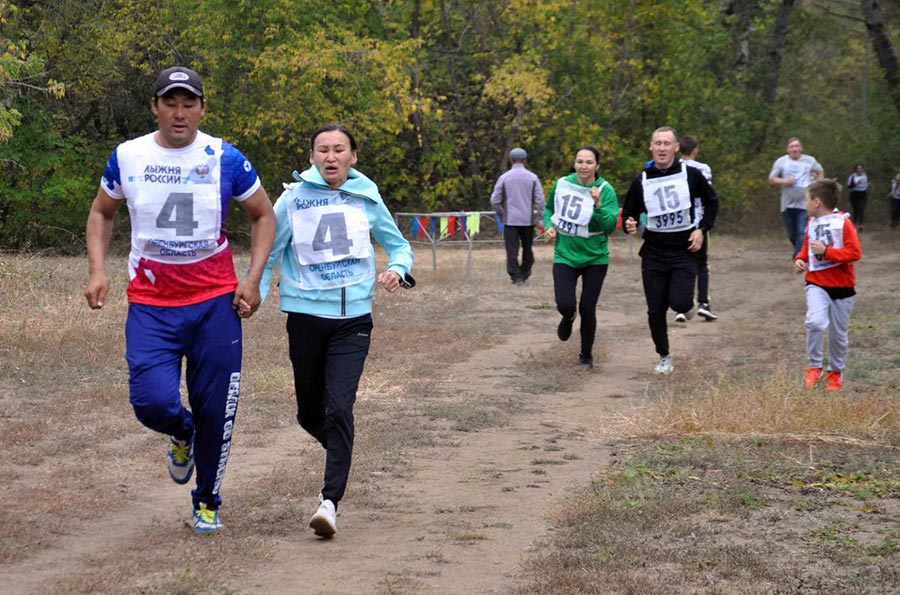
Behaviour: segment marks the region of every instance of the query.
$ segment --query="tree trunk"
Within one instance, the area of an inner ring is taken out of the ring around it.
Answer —
[[[777,13],[772,35],[766,58],[766,68],[760,80],[760,98],[764,112],[768,114],[762,121],[759,133],[751,152],[756,155],[761,151],[767,138],[768,128],[771,121],[772,107],[776,99],[780,69],[788,42],[790,18],[796,0],[782,0]]]
[[[787,42],[790,18],[796,0],[783,0],[779,8],[767,57],[768,66],[762,88],[762,100],[767,105],[771,105],[776,99],[778,78]]]
[[[868,34],[888,85],[890,94],[897,110],[900,114],[900,64],[892,46],[890,39],[885,30],[877,0],[861,0],[861,6]]]
[[[759,0],[730,0],[725,10],[725,16],[733,16],[733,22],[730,27],[731,35],[734,41],[735,51],[733,70],[739,73],[748,69],[751,63],[750,38],[754,25],[754,20],[759,10]],[[746,89],[746,79],[742,85]]]

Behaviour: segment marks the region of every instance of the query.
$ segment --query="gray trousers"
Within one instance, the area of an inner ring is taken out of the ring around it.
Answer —
[[[806,348],[810,367],[823,368],[823,348],[825,331],[829,330],[828,370],[840,371],[844,370],[849,344],[849,326],[851,313],[856,296],[833,300],[823,288],[813,285],[806,285],[807,310],[805,324],[807,330],[806,337]]]

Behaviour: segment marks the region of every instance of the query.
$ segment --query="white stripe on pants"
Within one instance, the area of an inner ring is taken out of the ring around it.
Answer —
[[[823,347],[825,330],[829,329],[829,346],[828,369],[839,371],[844,370],[849,344],[849,325],[851,313],[856,296],[833,300],[823,288],[813,285],[806,285],[807,310],[805,323],[807,331],[807,353],[810,367],[823,368]]]

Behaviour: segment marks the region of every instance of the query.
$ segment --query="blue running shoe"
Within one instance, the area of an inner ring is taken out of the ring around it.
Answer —
[[[186,484],[190,479],[194,469],[193,441],[180,441],[172,437],[170,443],[167,455],[168,469],[169,474],[173,481],[178,484]]]
[[[204,533],[215,533],[223,526],[219,520],[218,511],[207,508],[206,503],[200,503],[199,508],[193,509],[193,524],[195,532]]]

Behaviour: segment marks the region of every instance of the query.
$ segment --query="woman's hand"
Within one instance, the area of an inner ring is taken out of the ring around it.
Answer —
[[[377,281],[382,286],[390,293],[396,292],[400,285],[400,275],[394,271],[386,271],[378,275]]]
[[[592,186],[589,191],[594,201],[594,206],[599,208],[600,204],[600,188],[596,186]]]
[[[544,235],[547,240],[551,242],[555,241],[557,234],[557,230],[555,227],[551,227],[546,229]]]

